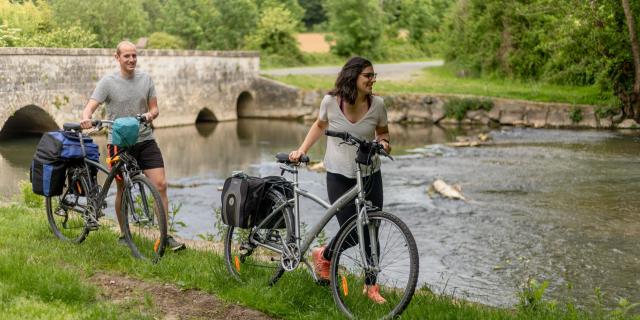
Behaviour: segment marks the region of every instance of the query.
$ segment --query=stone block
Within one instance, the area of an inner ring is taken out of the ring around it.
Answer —
[[[624,129],[639,129],[640,127],[640,126],[635,120],[631,119],[625,119],[620,123],[616,125],[617,128]]]
[[[533,106],[527,106],[525,109],[525,115],[523,120],[527,125],[532,126],[536,128],[541,128],[546,126],[548,113],[549,111],[547,106],[540,106],[537,105]]]

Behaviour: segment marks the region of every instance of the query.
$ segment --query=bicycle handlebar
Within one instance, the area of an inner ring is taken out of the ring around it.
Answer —
[[[67,123],[64,123],[62,128],[66,131],[77,130],[75,131],[82,130],[80,123],[76,122],[71,122]],[[111,125],[115,122],[111,120],[92,120],[91,123],[93,128],[101,129],[103,124],[110,125]],[[133,117],[135,118],[141,123],[145,124],[143,125],[148,125],[148,119],[143,115],[145,114],[137,114]]]
[[[380,142],[375,140],[368,142],[364,140],[354,136],[347,132],[342,132],[329,130],[325,130],[325,135],[332,137],[336,137],[341,139],[345,142],[358,144],[359,147],[370,148],[374,150],[375,152],[388,158],[392,160],[394,159],[385,151],[383,146]]]

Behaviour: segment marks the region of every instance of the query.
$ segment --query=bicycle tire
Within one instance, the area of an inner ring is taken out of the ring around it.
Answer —
[[[350,218],[338,232],[331,264],[331,289],[335,303],[344,314],[353,319],[391,319],[402,313],[411,300],[415,291],[418,275],[418,253],[415,241],[408,227],[398,217],[386,212],[379,211],[368,213],[368,225],[374,225],[378,240],[379,272],[365,272],[357,238],[350,232],[356,232],[357,224],[356,217]],[[367,297],[364,290],[367,281],[378,285],[380,294],[386,299],[385,303],[379,304],[374,302]],[[339,251],[345,245],[352,246]]]
[[[74,179],[72,171],[68,171],[67,176],[71,178],[65,179],[65,186],[63,187],[62,194],[58,196],[51,196],[45,198],[47,217],[50,229],[55,236],[61,240],[78,244],[84,241],[90,230],[87,226],[85,216],[87,214],[89,200],[87,199],[88,192],[82,193],[73,187],[78,185],[84,190],[89,190],[84,175]]]
[[[248,237],[253,233],[263,243],[282,248],[281,242],[284,237],[286,243],[293,243],[292,212],[290,206],[285,206],[265,223],[274,226],[266,229],[258,229],[254,227],[250,229],[245,229],[228,226],[224,237],[224,256],[226,268],[234,279],[242,283],[255,282],[259,283],[263,282],[269,285],[274,285],[284,273],[281,263],[282,255],[268,249],[250,244]],[[272,189],[266,192],[266,197],[274,203],[272,209],[287,198],[278,191]],[[284,221],[284,228],[275,228]]]
[[[164,253],[167,239],[167,218],[160,194],[146,176],[140,174],[131,178],[131,186],[123,190],[121,210],[123,219],[123,232],[127,243],[134,257],[150,261],[155,264],[160,260]]]

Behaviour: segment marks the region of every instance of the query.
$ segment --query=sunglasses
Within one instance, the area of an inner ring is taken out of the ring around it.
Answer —
[[[377,77],[377,73],[362,73],[359,75],[362,75],[369,79],[369,80],[376,79]]]

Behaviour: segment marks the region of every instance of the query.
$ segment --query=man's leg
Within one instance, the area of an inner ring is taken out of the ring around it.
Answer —
[[[151,182],[160,194],[162,200],[166,219],[168,225],[169,223],[169,218],[168,213],[169,209],[168,206],[167,185],[165,173],[165,169],[161,167],[157,168],[143,170],[144,174],[148,177]],[[168,235],[167,243],[170,249],[174,251],[182,250],[187,247],[182,243],[177,242],[172,236]]]

